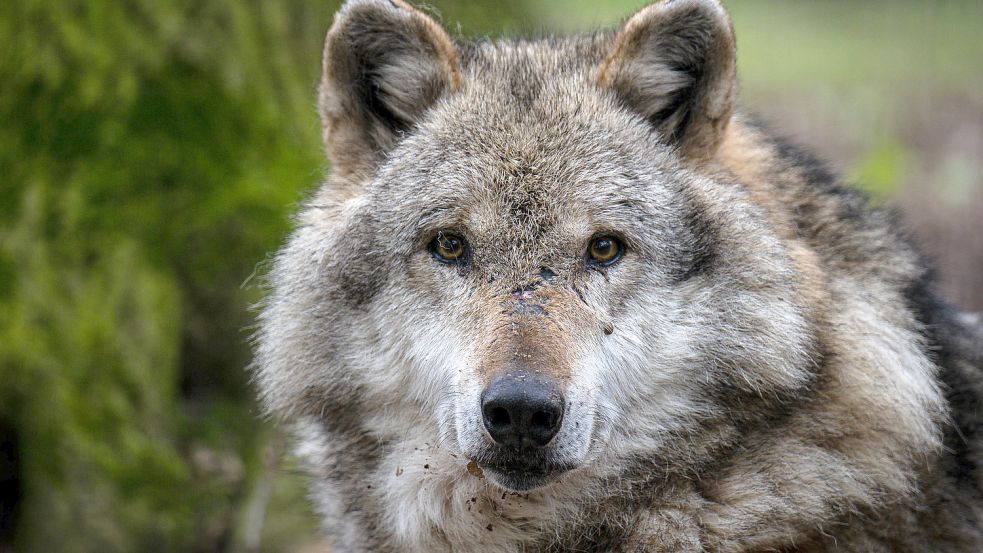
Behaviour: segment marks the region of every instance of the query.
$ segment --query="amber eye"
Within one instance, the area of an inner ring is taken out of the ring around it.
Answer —
[[[467,250],[466,243],[463,238],[454,234],[441,232],[430,242],[430,250],[434,257],[440,261],[446,263],[457,263],[463,261]]]
[[[609,236],[602,236],[592,240],[588,249],[588,255],[591,261],[602,266],[607,266],[612,264],[619,260],[623,251],[623,246],[617,239]]]

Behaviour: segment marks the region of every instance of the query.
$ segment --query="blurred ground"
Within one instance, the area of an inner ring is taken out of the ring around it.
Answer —
[[[227,552],[322,551],[295,465],[281,454],[290,446],[273,425],[261,421],[247,381],[250,305],[259,300],[262,262],[289,230],[288,213],[325,171],[313,101],[321,42],[337,2],[270,0],[122,0],[115,2],[8,0],[0,7],[0,237],[0,552],[159,551]],[[773,128],[813,150],[881,202],[900,206],[915,238],[937,262],[942,290],[959,307],[983,312],[983,41],[978,37],[983,2],[733,0],[729,2],[737,32],[744,105]],[[642,2],[570,0],[489,0],[458,2],[443,0],[433,6],[450,29],[470,35],[581,29],[614,24]]]

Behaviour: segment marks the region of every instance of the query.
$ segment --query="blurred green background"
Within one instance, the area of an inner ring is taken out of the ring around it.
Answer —
[[[254,277],[289,229],[289,213],[329,168],[322,157],[314,102],[322,39],[338,3],[307,0],[115,0],[6,0],[0,3],[0,552],[194,552],[320,551],[315,522],[304,499],[302,479],[284,453],[290,443],[270,423],[261,421],[248,382],[250,306],[261,297]],[[733,0],[728,2],[737,30],[744,105],[778,130],[819,153],[879,201],[895,203],[905,211],[914,235],[940,267],[943,290],[959,307],[983,311],[983,2]],[[431,8],[452,31],[467,35],[576,30],[613,24],[642,5],[636,1],[557,0],[438,1]]]

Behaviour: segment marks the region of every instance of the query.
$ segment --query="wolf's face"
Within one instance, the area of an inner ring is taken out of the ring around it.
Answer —
[[[766,218],[721,171],[693,171],[693,162],[717,146],[733,101],[733,43],[726,15],[712,2],[681,1],[653,6],[631,19],[616,37],[601,37],[588,49],[558,42],[458,47],[427,17],[398,2],[351,3],[340,14],[327,40],[321,110],[335,174],[301,217],[302,224],[280,256],[273,277],[275,293],[264,313],[259,382],[272,408],[315,418],[340,437],[368,436],[396,452],[434,444],[506,490],[527,491],[561,480],[573,468],[613,476],[640,462],[685,470],[737,439],[736,427],[754,422],[808,380],[811,343],[790,258]]]
[[[590,100],[588,87],[543,87],[549,100],[513,111],[511,93],[483,84],[469,85],[431,112],[416,134],[395,148],[359,202],[364,219],[339,239],[369,238],[392,266],[371,259],[357,260],[384,274],[387,283],[372,300],[387,310],[376,323],[391,335],[387,350],[400,352],[410,365],[400,367],[427,398],[446,446],[477,462],[491,479],[510,489],[524,490],[544,483],[550,476],[585,463],[603,450],[614,425],[631,427],[662,416],[635,405],[669,394],[660,404],[679,400],[679,392],[670,385],[674,374],[693,370],[693,354],[680,344],[690,339],[681,333],[694,284],[714,255],[708,225],[686,190],[689,183],[667,150],[650,139],[644,123],[620,112],[614,102]]]

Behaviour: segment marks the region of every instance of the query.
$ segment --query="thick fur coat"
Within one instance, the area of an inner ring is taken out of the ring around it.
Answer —
[[[267,408],[293,425],[326,533],[339,552],[803,552],[848,551],[975,552],[983,549],[979,430],[983,392],[979,330],[938,301],[923,263],[888,212],[873,208],[806,154],[776,139],[736,110],[735,42],[728,15],[715,0],[669,0],[646,7],[613,32],[573,38],[480,42],[455,41],[427,16],[399,0],[354,0],[344,4],[327,36],[319,106],[332,174],[297,215],[297,228],[276,257],[257,335],[256,382]],[[516,414],[540,388],[548,391],[520,429]],[[512,402],[493,409],[491,396],[504,382]]]

